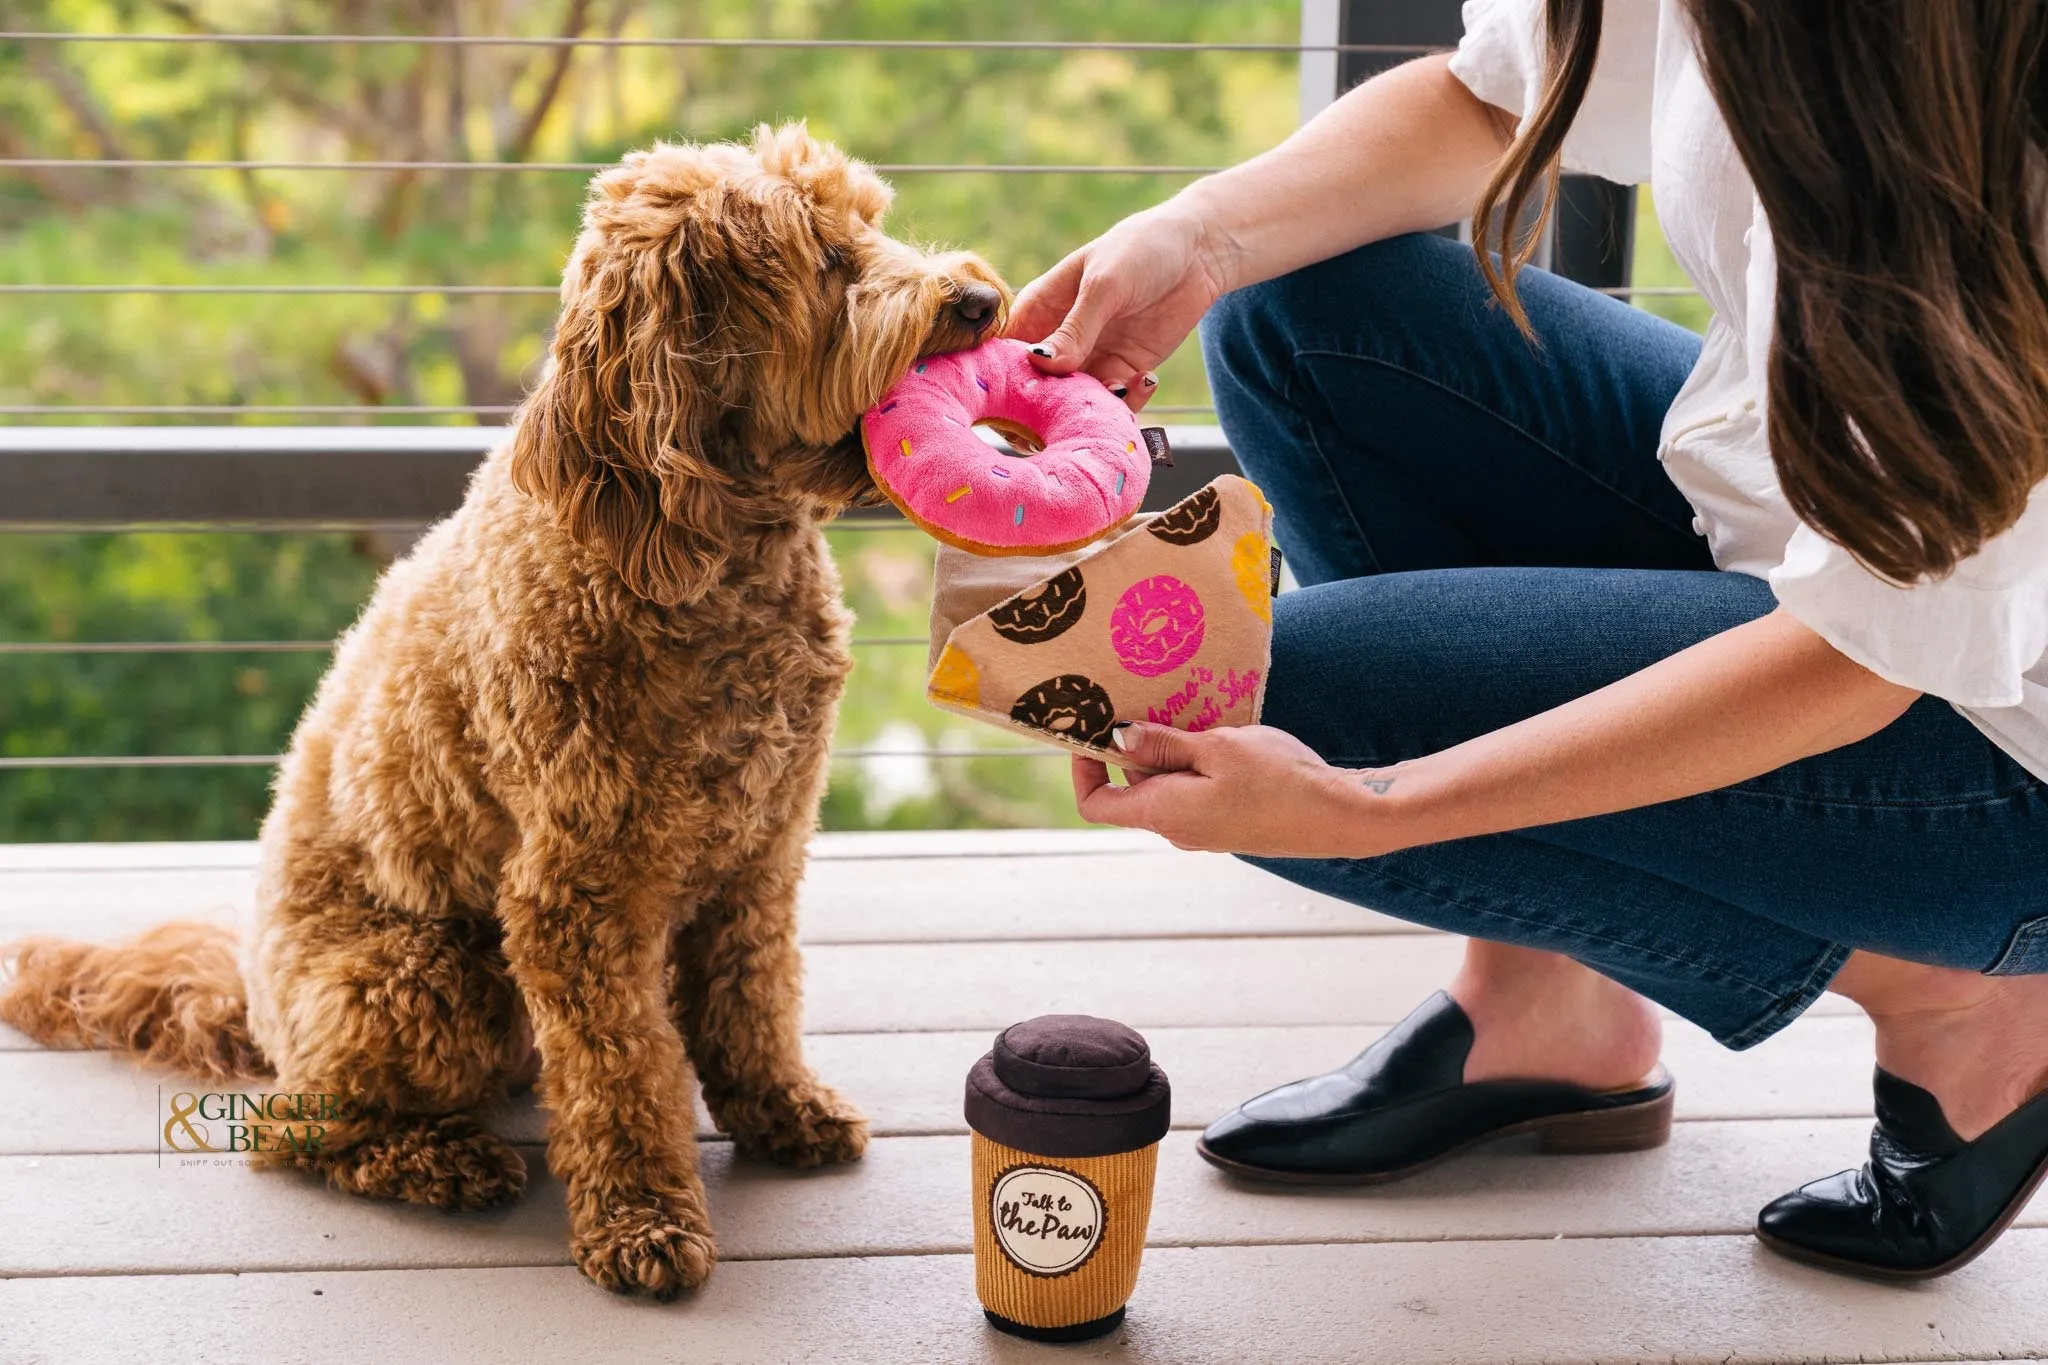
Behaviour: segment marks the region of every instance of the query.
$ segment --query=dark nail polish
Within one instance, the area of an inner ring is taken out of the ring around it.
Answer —
[[[1125,397],[1128,391],[1127,387],[1121,384],[1113,384],[1108,386],[1109,391],[1115,396],[1120,398]]]
[[[1041,345],[1034,345],[1029,348],[1030,354],[1049,359],[1052,353],[1049,349]]]

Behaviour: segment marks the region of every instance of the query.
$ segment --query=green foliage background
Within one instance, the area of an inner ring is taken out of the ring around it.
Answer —
[[[757,49],[551,49],[0,42],[0,157],[601,162],[657,138],[717,139],[790,116],[874,162],[1229,164],[1281,140],[1297,120],[1297,66],[1286,54]],[[585,175],[540,170],[504,172],[0,171],[0,283],[553,285],[573,235]],[[543,297],[0,295],[0,405],[511,405],[542,351],[553,302]],[[0,0],[0,28],[81,33],[319,32],[817,38],[1098,39],[1293,42],[1298,8],[1284,0],[1035,0],[1023,5],[967,5],[948,0],[324,0]],[[0,536],[0,641],[325,640],[352,620],[393,545],[372,536],[154,533]],[[320,651],[141,655],[0,653],[0,754],[262,754],[278,751],[326,661]],[[1019,285],[1122,215],[1166,197],[1189,176],[936,174],[896,176],[898,235],[978,249]],[[0,840],[247,838],[266,807],[265,768],[0,770]],[[1037,757],[924,760],[905,756],[839,764],[825,814],[831,828],[1072,823],[1064,763]],[[921,647],[865,645],[840,725],[843,748],[999,747],[1002,736],[948,719],[922,703]],[[922,636],[932,547],[914,532],[846,530],[832,535],[864,639]],[[1156,407],[1180,421],[1209,421],[1198,355],[1190,345],[1165,366]],[[267,416],[250,412],[236,421],[498,421],[498,416]],[[1646,219],[1642,282],[1679,282]],[[38,421],[218,420],[80,414]],[[1658,302],[1693,326],[1692,300]]]

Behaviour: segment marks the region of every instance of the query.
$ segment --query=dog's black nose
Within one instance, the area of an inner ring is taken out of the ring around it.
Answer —
[[[965,286],[951,306],[951,310],[957,318],[979,331],[993,324],[1001,303],[1001,293],[993,287],[977,284]]]

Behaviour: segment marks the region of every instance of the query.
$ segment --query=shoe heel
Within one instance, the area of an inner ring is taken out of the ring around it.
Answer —
[[[1669,1138],[1673,1111],[1673,1095],[1667,1094],[1653,1102],[1605,1112],[1565,1115],[1544,1121],[1538,1129],[1539,1151],[1550,1154],[1599,1154],[1649,1150],[1665,1145]]]

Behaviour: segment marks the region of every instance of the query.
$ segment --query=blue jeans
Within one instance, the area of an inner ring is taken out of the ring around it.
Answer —
[[[1686,502],[1656,461],[1661,419],[1699,353],[1696,336],[1557,276],[1524,271],[1520,291],[1542,343],[1532,349],[1491,301],[1468,248],[1436,236],[1383,241],[1223,298],[1203,322],[1202,345],[1222,424],[1244,467],[1275,505],[1279,539],[1303,587],[1276,600],[1274,654],[1264,717],[1341,766],[1381,766],[1430,753],[1564,703],[1774,608],[1763,580],[1716,570]],[[2048,972],[2048,790],[1942,701],[1924,697],[1878,735],[1717,791],[1602,817],[1425,846],[1370,859],[1254,860],[1291,881],[1422,925],[1568,955],[1668,1007],[1737,1049],[1760,1042],[1808,1007],[1855,948],[1930,964],[2002,973]]]

